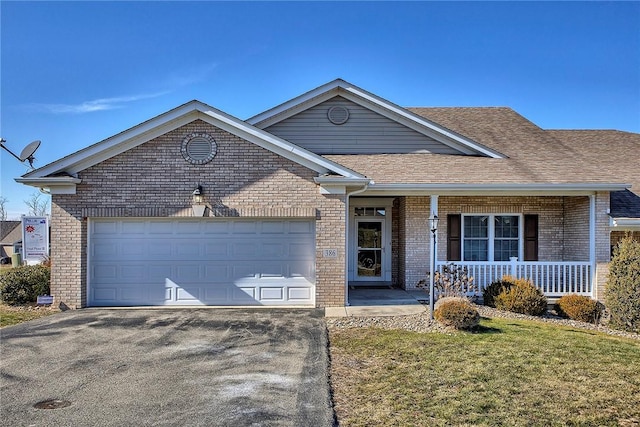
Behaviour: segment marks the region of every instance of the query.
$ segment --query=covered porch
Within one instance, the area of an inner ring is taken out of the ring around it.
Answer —
[[[411,291],[418,290],[418,283],[429,283],[430,271],[440,271],[452,264],[465,270],[473,280],[467,290],[468,294],[481,295],[485,287],[506,275],[530,279],[548,298],[553,299],[569,294],[579,294],[602,300],[608,264],[610,258],[609,193],[559,189],[546,195],[539,192],[466,194],[449,193],[422,195],[414,192],[393,197],[388,193],[379,195],[371,192],[366,196],[350,200],[348,260],[347,304],[359,303],[354,289],[376,285]],[[373,264],[368,258],[363,264],[363,254],[375,255]],[[440,218],[435,229],[429,219]]]

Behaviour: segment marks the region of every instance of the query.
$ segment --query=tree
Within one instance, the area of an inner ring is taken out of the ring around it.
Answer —
[[[607,307],[611,315],[611,324],[616,328],[632,332],[640,333],[640,242],[634,240],[631,236],[627,234],[618,244],[614,251],[614,255],[610,264],[609,276],[605,294]]]
[[[0,196],[0,221],[6,221],[7,219],[7,215],[6,204],[8,203],[8,199],[4,197]]]
[[[43,199],[43,194],[39,192],[35,192],[31,194],[30,199],[23,201],[27,206],[29,210],[27,215],[34,216],[43,216],[48,215],[49,201],[45,196]]]

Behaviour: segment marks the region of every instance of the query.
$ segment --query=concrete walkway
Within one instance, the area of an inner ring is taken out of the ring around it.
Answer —
[[[426,293],[420,290],[416,291],[407,291],[400,289],[378,288],[349,288],[349,306],[345,307],[329,307],[325,308],[325,317],[344,317],[348,316],[359,317],[382,316],[397,316],[418,314],[427,310],[429,305],[420,302],[428,299]]]

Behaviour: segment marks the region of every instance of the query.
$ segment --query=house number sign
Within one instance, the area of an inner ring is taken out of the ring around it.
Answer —
[[[338,250],[336,249],[323,249],[323,257],[326,258],[337,258],[338,254]]]

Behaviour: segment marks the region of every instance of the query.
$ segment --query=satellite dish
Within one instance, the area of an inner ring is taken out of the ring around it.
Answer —
[[[41,143],[41,141],[39,140],[35,140],[26,146],[22,151],[20,155],[20,159],[23,163],[26,160],[28,160],[31,167],[33,167],[34,156],[33,156],[35,152],[39,147]]]
[[[18,156],[6,147],[3,143],[7,141],[1,138],[0,139],[0,146],[21,162],[28,160],[30,165],[33,169],[33,162],[35,159],[34,154],[39,147],[42,141],[38,140],[34,141],[29,144],[24,148],[19,156]]]

